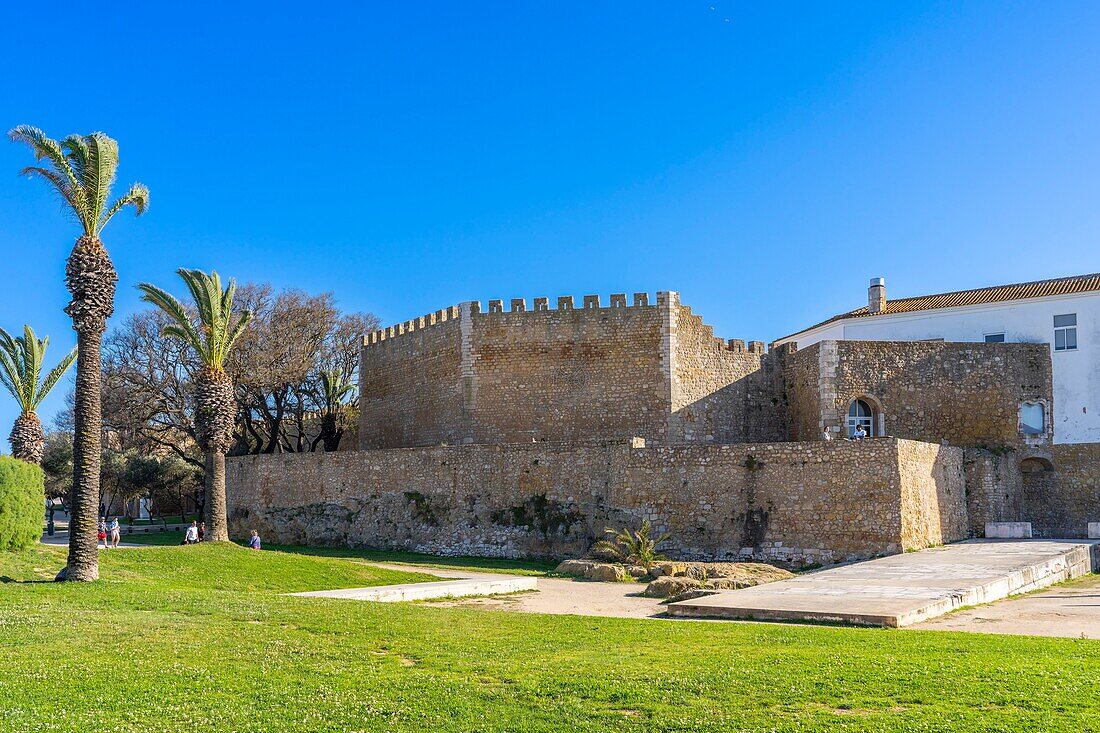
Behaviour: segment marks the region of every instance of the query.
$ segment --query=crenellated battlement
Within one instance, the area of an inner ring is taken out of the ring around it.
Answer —
[[[460,306],[451,306],[404,322],[374,331],[363,336],[363,347],[370,346],[415,331],[423,330],[433,326],[451,321],[458,321],[460,314]]]
[[[463,308],[467,308],[470,315],[483,315],[488,316],[500,314],[537,313],[552,311],[573,311],[635,309],[651,308],[649,292],[635,292],[630,303],[625,293],[611,293],[607,306],[603,305],[599,294],[582,295],[581,305],[577,308],[573,295],[556,297],[556,308],[551,308],[551,299],[547,297],[534,297],[530,309],[526,298],[512,298],[506,311],[504,299],[489,299],[484,310],[480,301],[469,301],[456,305],[366,334],[363,338],[364,347],[384,342],[405,334],[460,319]]]

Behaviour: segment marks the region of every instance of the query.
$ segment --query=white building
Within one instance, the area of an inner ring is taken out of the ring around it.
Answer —
[[[1100,443],[1100,273],[894,300],[887,299],[884,279],[872,279],[868,292],[868,305],[834,317],[776,342],[781,344],[793,341],[804,347],[823,340],[923,340],[1050,343],[1053,366],[1054,392],[1054,443]]]

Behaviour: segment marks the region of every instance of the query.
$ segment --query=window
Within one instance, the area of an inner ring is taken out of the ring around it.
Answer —
[[[1055,351],[1061,351],[1076,350],[1077,346],[1077,338],[1076,329],[1077,323],[1076,314],[1066,314],[1064,315],[1054,315],[1054,322]]]
[[[874,435],[873,428],[873,412],[870,406],[862,400],[858,399],[851,403],[848,413],[848,438],[855,436],[857,426],[862,425],[868,437]]]
[[[1005,342],[1005,335],[1002,331],[1002,333],[995,333],[985,334],[984,339],[985,343],[1001,343]]]
[[[1043,435],[1045,432],[1045,413],[1044,406],[1039,403],[1025,403],[1020,405],[1019,413],[1020,431],[1025,435]]]

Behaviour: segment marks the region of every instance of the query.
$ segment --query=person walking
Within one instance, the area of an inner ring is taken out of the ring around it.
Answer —
[[[255,550],[261,550],[261,541],[257,531],[255,530],[251,530],[251,534],[249,544],[250,549]]]
[[[186,531],[185,538],[185,544],[191,545],[198,543],[198,529],[197,522],[193,521]]]
[[[109,545],[108,542],[107,525],[105,517],[101,516],[98,523],[97,550],[99,547],[99,543],[102,543],[103,547],[102,549],[108,549]]]
[[[120,525],[118,517],[113,517],[108,527],[112,547],[117,549],[120,543]]]
[[[202,543],[205,539],[206,533],[206,527],[205,522],[200,522],[198,527],[197,536],[197,541]]]

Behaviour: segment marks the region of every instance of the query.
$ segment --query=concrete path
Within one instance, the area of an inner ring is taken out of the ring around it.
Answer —
[[[304,592],[289,594],[306,597],[319,597],[386,602],[415,601],[442,598],[453,598],[507,594],[521,591],[536,590],[538,579],[533,576],[469,574],[465,577],[440,581],[357,588]]]
[[[983,633],[1100,639],[1100,575],[1093,575],[1065,585],[1028,595],[1008,599],[995,603],[959,611],[915,625],[914,629],[961,631]]]
[[[53,536],[43,535],[40,540],[41,544],[56,546],[68,546],[68,535],[66,531],[65,533],[56,533]],[[120,542],[118,549],[128,548],[151,547],[155,545],[147,545],[136,543],[132,543]],[[117,548],[109,548],[105,551],[109,551]],[[101,545],[99,550],[104,551]]]
[[[1092,553],[1099,549],[1095,541],[1071,540],[973,540],[915,553],[907,553],[805,574],[792,579],[747,589],[730,591],[667,605],[666,609],[670,616],[690,618],[748,618],[760,620],[803,620],[889,626],[908,626],[940,615],[961,607],[991,602],[1014,594],[1030,592],[1092,571]]]

